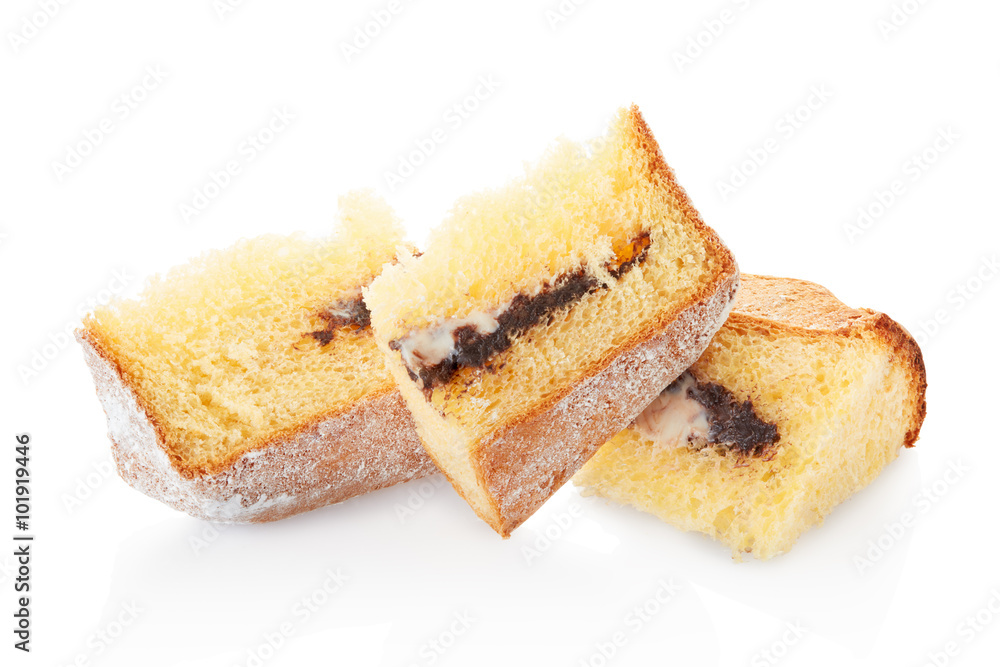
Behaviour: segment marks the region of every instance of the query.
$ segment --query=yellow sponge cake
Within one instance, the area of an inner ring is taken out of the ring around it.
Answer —
[[[649,512],[680,528],[705,533],[730,546],[736,556],[746,552],[763,560],[787,551],[805,529],[817,524],[838,504],[874,480],[903,447],[915,443],[925,414],[926,377],[920,350],[911,336],[890,317],[872,310],[848,308],[821,286],[798,280],[746,275],[732,314],[698,361],[663,393],[632,424],[609,441],[573,479],[588,494],[594,494]]]
[[[382,273],[365,292],[377,340],[413,414],[427,451],[479,516],[505,538],[551,496],[607,439],[630,422],[672,380],[695,361],[723,321],[738,286],[738,270],[730,252],[703,222],[676,181],[637,108],[620,110],[605,136],[585,146],[563,140],[521,177],[503,187],[460,199],[420,257],[405,257]]]
[[[312,240],[297,236],[266,236],[243,241],[228,249],[209,253],[150,282],[138,300],[119,300],[88,315],[77,333],[107,416],[114,458],[124,480],[144,493],[182,511],[214,522],[272,521],[435,471],[422,448],[411,418],[374,342],[361,291],[395,255],[404,236],[389,206],[371,194],[360,192],[341,198],[341,228],[331,238]]]

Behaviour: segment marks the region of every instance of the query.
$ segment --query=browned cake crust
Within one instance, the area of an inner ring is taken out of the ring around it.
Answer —
[[[684,219],[695,228],[716,268],[702,288],[690,298],[663,309],[657,318],[591,367],[582,369],[577,382],[488,435],[473,448],[472,463],[480,484],[486,488],[488,507],[478,506],[453,479],[452,485],[493,529],[506,538],[564,484],[611,436],[628,426],[666,386],[697,360],[727,317],[741,282],[735,258],[713,230],[707,226],[674,175],[637,106],[632,105],[627,113],[650,180],[669,194]]]
[[[764,560],[788,551],[804,531],[821,523],[836,506],[875,480],[885,467],[917,440],[926,412],[926,371],[918,345],[903,328],[884,313],[848,307],[819,285],[799,280],[742,274],[742,287],[727,323],[680,383],[648,408],[639,420],[604,445],[573,480],[585,495],[595,495],[648,512],[682,529],[702,532],[729,545],[738,560],[745,552]]]
[[[494,515],[482,517],[505,539],[581,467],[612,436],[630,424],[657,395],[699,357],[724,321],[738,289],[740,277],[734,263],[730,263],[730,273],[722,274],[689,307],[677,309],[644,332],[634,336],[631,342],[593,367],[561,397],[556,397],[480,444],[475,455],[482,480],[490,491]]]
[[[911,448],[917,438],[926,413],[926,370],[920,349],[913,337],[899,324],[886,314],[871,310],[850,308],[837,299],[829,290],[815,283],[796,279],[744,274],[743,281],[748,288],[740,292],[726,326],[733,328],[746,327],[774,335],[784,332],[802,336],[859,336],[865,330],[873,331],[894,356],[893,361],[908,370],[914,394],[917,398],[917,409],[905,436],[904,445]]]
[[[588,370],[574,386],[478,445],[475,457],[481,480],[489,490],[493,516],[482,516],[502,537],[507,537],[574,474],[609,438],[632,422],[662,390],[696,360],[725,321],[741,281],[735,258],[711,227],[706,225],[664,158],[660,148],[637,106],[629,107],[630,120],[637,131],[651,179],[670,193],[685,219],[695,224],[711,255],[720,263],[716,275],[688,304],[680,304],[645,331],[637,333],[630,342]]]
[[[107,415],[113,454],[120,476],[137,490],[178,510],[208,521],[233,523],[273,521],[436,472],[436,468],[424,452],[408,411],[398,391],[387,386],[386,391],[358,402],[348,410],[326,416],[235,457],[213,471],[186,470],[176,455],[171,455],[159,426],[133,385],[91,331],[79,330],[76,334],[94,378],[99,399]]]

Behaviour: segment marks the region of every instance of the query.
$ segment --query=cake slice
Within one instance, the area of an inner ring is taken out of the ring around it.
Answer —
[[[729,545],[737,558],[745,552],[763,560],[787,551],[807,528],[818,524],[838,504],[873,481],[902,448],[915,443],[925,414],[926,374],[917,342],[899,325],[883,313],[846,307],[824,288],[806,281],[746,275],[732,314],[698,361],[662,393],[632,425],[607,442],[573,480],[587,495],[594,494],[647,511],[680,528],[705,533]]]
[[[143,493],[196,517],[218,522],[258,522],[274,520],[434,472],[435,468],[422,449],[411,418],[375,344],[361,291],[395,255],[403,234],[389,206],[369,193],[354,193],[341,199],[341,227],[330,239],[309,240],[300,236],[265,236],[240,242],[227,250],[211,252],[148,283],[138,300],[119,300],[88,315],[77,333],[107,416],[113,455],[122,479]]]
[[[537,164],[507,186],[459,200],[450,216],[433,232],[424,255],[405,257],[382,273],[365,292],[376,336],[416,422],[428,453],[480,517],[504,537],[535,512],[608,438],[632,421],[657,394],[698,357],[723,322],[739,283],[734,257],[702,220],[675,179],[637,108],[621,109],[605,136],[585,146],[562,140]]]

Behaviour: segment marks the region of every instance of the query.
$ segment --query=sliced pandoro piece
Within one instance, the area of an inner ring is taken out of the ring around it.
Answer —
[[[341,198],[341,225],[333,237],[317,240],[294,236],[267,236],[241,241],[229,249],[211,252],[148,283],[137,300],[119,300],[88,315],[77,333],[107,416],[113,455],[122,478],[141,492],[196,517],[219,522],[262,522],[281,518],[434,472],[435,468],[423,450],[411,418],[375,344],[361,291],[396,254],[403,232],[388,205],[370,193],[358,192]]]
[[[376,336],[416,422],[427,451],[476,513],[502,536],[507,537],[586,462],[600,444],[631,422],[658,393],[698,357],[724,320],[739,283],[734,257],[702,220],[675,179],[637,108],[621,109],[605,136],[585,146],[562,140],[537,164],[507,186],[460,200],[419,257],[405,257],[382,273],[365,292]]]
[[[902,448],[916,442],[925,413],[926,376],[920,348],[904,328],[883,313],[847,307],[823,287],[805,281],[743,274],[741,290],[730,317],[698,361],[654,401],[635,422],[604,445],[573,479],[586,495],[594,494],[648,512],[682,529],[704,533],[730,546],[736,559],[745,553],[764,560],[787,551],[807,528],[819,524],[834,507],[873,481]]]

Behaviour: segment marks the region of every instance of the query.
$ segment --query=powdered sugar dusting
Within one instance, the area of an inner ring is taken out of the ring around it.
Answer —
[[[698,359],[727,317],[738,290],[739,276],[734,272],[708,298],[687,308],[655,335],[616,356],[602,370],[584,379],[551,408],[529,421],[513,425],[482,444],[479,461],[489,492],[496,500],[503,524],[501,534],[507,535],[534,512],[593,455],[604,442],[631,423],[662,390]]]
[[[85,332],[76,332],[96,384],[98,397],[106,413],[113,454],[121,477],[136,489],[176,509],[209,521],[231,523],[271,521],[336,502],[367,492],[431,474],[437,470],[424,451],[409,414],[398,391],[389,391],[358,403],[350,412],[327,418],[287,438],[242,454],[231,466],[216,474],[185,477],[178,472],[148,415],[115,366],[96,349]]]

